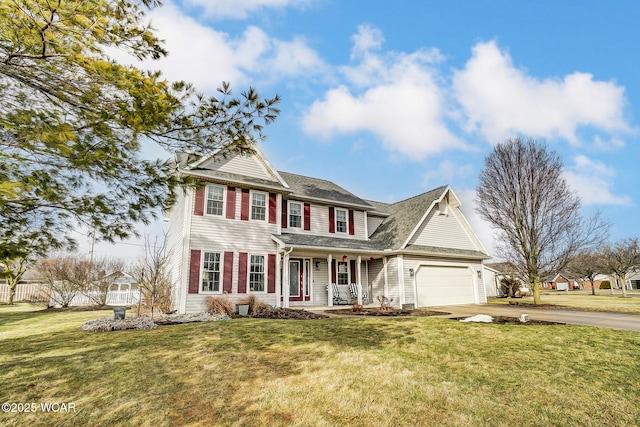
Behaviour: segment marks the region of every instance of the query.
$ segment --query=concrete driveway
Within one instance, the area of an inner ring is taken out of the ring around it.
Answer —
[[[494,316],[520,317],[521,314],[528,314],[531,319],[569,324],[594,326],[625,330],[640,331],[640,315],[631,314],[566,310],[539,309],[523,306],[508,306],[489,304],[482,304],[480,305],[470,305],[435,307],[433,309],[439,311],[443,311],[451,313],[445,317],[466,317],[478,314],[484,314]]]

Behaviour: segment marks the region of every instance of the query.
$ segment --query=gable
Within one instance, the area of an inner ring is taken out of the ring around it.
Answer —
[[[425,220],[418,229],[408,244],[416,245],[458,249],[475,250],[479,250],[463,223],[458,216],[458,209],[449,207],[448,212],[442,215],[439,209],[432,209]]]
[[[222,157],[211,158],[198,165],[198,169],[204,169],[261,179],[273,181],[278,181],[277,177],[270,173],[262,161],[256,156],[251,154],[243,155],[239,155],[230,156],[226,158]]]

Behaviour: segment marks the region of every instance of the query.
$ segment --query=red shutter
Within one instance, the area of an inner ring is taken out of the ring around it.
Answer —
[[[268,254],[268,267],[267,277],[268,277],[267,281],[268,285],[267,290],[268,293],[276,293],[276,254]]]
[[[350,282],[348,283],[357,283],[356,266],[356,261],[354,260],[350,260],[350,269],[351,273]]]
[[[308,231],[311,230],[311,217],[310,219],[311,213],[310,204],[305,202],[304,207],[304,230]]]
[[[193,294],[197,294],[199,290],[200,273],[201,251],[199,250],[191,250],[191,254],[189,274],[189,278],[188,293]]]
[[[329,232],[331,233],[335,233],[335,208],[333,207],[329,207]]]
[[[354,212],[353,210],[349,210],[348,212],[349,220],[348,230],[349,228],[349,235],[355,235],[355,229],[354,216]]]
[[[288,224],[288,213],[287,200],[283,199],[282,202],[281,224],[282,228],[287,228]]]
[[[236,203],[236,191],[235,187],[227,187],[227,197],[226,204],[227,202],[226,213],[226,218],[231,219],[235,219]]]
[[[245,220],[245,221],[249,219],[249,211],[250,193],[249,189],[242,189],[241,206],[241,220]]]
[[[276,218],[277,212],[277,198],[276,194],[272,193],[269,193],[269,205],[268,222],[271,224],[276,224],[277,220]]]
[[[336,261],[334,258],[332,261],[332,275],[331,280],[332,278],[332,283],[337,283],[336,279],[337,275],[336,266]]]
[[[233,263],[234,252],[224,252],[224,261],[223,284],[223,293],[232,293]]]
[[[204,204],[205,192],[205,188],[201,188],[197,190],[196,190],[195,194],[194,215],[203,216],[204,212]]]
[[[238,293],[246,293],[247,289],[247,269],[248,253],[244,252],[240,252],[239,255],[238,279]]]

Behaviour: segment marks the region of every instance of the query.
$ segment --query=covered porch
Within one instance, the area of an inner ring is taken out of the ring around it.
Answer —
[[[378,295],[389,295],[389,278],[386,270],[387,258],[383,252],[365,248],[356,248],[368,243],[350,239],[297,235],[276,235],[272,238],[278,245],[277,261],[280,266],[276,280],[276,299],[279,307],[311,307],[315,306],[332,307],[338,305],[368,305],[374,303]]]

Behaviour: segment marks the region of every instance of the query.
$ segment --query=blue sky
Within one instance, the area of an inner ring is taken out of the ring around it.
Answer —
[[[473,212],[474,191],[484,158],[495,144],[517,135],[543,140],[560,155],[565,165],[565,178],[582,199],[585,215],[599,209],[612,222],[611,239],[640,236],[640,194],[638,174],[640,127],[640,53],[636,51],[640,41],[640,3],[633,1],[602,2],[598,1],[457,1],[219,0],[168,1],[148,15],[170,53],[168,58],[138,66],[161,70],[169,80],[187,80],[211,95],[224,79],[238,92],[254,85],[265,98],[278,94],[283,98],[279,120],[265,129],[269,139],[260,147],[272,164],[282,170],[331,180],[364,198],[388,202],[401,200],[448,183],[463,201],[463,210],[489,250],[493,247],[491,230]],[[96,255],[138,254],[136,242],[118,245],[98,244]],[[155,224],[140,231],[156,233],[161,227]]]

